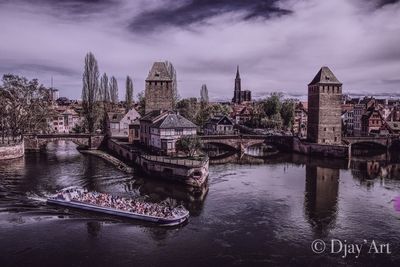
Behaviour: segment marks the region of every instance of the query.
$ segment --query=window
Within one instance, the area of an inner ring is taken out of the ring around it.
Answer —
[[[325,143],[327,141],[324,139],[322,139],[322,142]]]
[[[327,129],[328,128],[324,127],[324,131],[327,131]]]
[[[333,132],[335,132],[335,127],[333,127]]]

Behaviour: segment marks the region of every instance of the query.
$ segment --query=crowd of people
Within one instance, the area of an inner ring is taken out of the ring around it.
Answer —
[[[132,199],[128,199],[103,193],[95,192],[80,191],[78,192],[69,193],[67,195],[61,193],[58,197],[65,199],[69,199],[73,201],[77,201],[85,203],[92,204],[103,207],[110,208],[145,215],[158,217],[165,218],[174,218],[173,208],[165,204],[157,203],[150,203]]]

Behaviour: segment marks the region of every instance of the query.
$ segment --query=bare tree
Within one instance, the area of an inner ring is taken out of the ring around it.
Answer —
[[[132,78],[129,76],[127,76],[126,81],[126,93],[125,97],[126,105],[127,110],[131,109],[131,108],[133,104],[133,85]]]
[[[97,61],[94,55],[90,51],[85,58],[85,63],[83,77],[82,100],[83,113],[85,120],[88,132],[92,134],[95,130],[96,121],[97,123],[99,116],[99,103],[97,102],[99,93],[99,73]]]
[[[117,104],[119,100],[118,99],[118,84],[116,79],[113,75],[110,80],[109,87],[110,91],[110,95],[111,101],[113,104]]]

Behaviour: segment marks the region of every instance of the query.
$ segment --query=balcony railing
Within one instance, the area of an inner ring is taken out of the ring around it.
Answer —
[[[195,159],[181,158],[183,159],[177,158],[173,158],[164,156],[150,155],[142,155],[142,157],[148,160],[158,162],[170,164],[192,167],[198,167],[202,166],[208,161],[208,157],[206,156],[200,159]]]

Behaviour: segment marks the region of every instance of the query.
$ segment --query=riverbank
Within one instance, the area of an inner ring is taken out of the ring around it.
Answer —
[[[19,158],[24,156],[25,151],[24,148],[24,142],[23,140],[21,141],[8,144],[0,144],[0,160],[6,160]]]
[[[101,158],[105,160],[113,165],[118,168],[118,169],[127,173],[133,173],[134,171],[134,169],[122,161],[115,157],[101,150],[90,150],[80,149],[79,151],[84,154],[88,154],[96,156]]]

